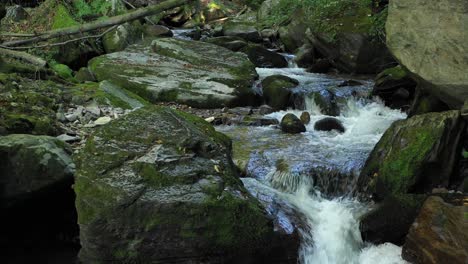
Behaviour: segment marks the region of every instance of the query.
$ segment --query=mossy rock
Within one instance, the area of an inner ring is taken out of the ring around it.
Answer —
[[[304,125],[300,119],[295,115],[291,113],[287,113],[282,119],[280,125],[282,131],[286,133],[295,134],[299,133],[306,132],[306,129]]]
[[[71,94],[72,98],[72,103],[82,105],[91,100],[95,101],[100,105],[106,105],[119,108],[126,109],[133,109],[140,108],[144,106],[149,104],[146,100],[131,92],[121,88],[106,81],[104,81],[99,83],[89,82],[70,87],[64,90]]]
[[[89,67],[99,81],[107,80],[117,85],[133,92],[151,102],[176,102],[202,108],[211,108],[227,106],[233,106],[252,105],[257,103],[258,98],[252,89],[252,85],[257,76],[254,66],[244,54],[236,53],[224,48],[209,43],[166,38],[154,40],[151,44],[134,45],[124,51],[105,55],[94,59],[90,61]]]
[[[223,34],[226,36],[232,36],[239,37],[247,41],[251,42],[260,43],[262,40],[261,36],[257,28],[256,14],[252,13],[246,13],[238,18],[228,20],[227,22],[223,24]]]
[[[430,191],[435,187],[442,186],[448,186],[450,177],[458,154],[457,148],[464,125],[459,111],[448,111],[439,113],[431,113],[412,117],[406,120],[397,121],[387,130],[371,153],[360,175],[358,185],[360,189],[372,194],[378,199],[383,199],[389,195],[394,194],[419,193]]]
[[[3,130],[2,134],[17,134],[56,135],[60,132],[55,113],[59,103],[62,101],[62,87],[50,81],[34,80],[27,79],[14,74],[0,74],[0,100],[2,107],[0,107],[0,126]]]
[[[258,202],[249,195],[239,179],[231,159],[231,142],[228,137],[215,131],[213,127],[204,120],[186,113],[162,107],[151,106],[137,110],[97,130],[88,140],[86,145],[77,158],[78,166],[75,187],[81,245],[80,260],[87,263],[104,262],[134,263],[139,262],[162,262],[168,259],[179,260],[216,260],[220,262],[236,259],[251,259],[268,253],[271,248],[268,244],[274,237],[271,221],[265,216],[265,212]]]
[[[57,187],[70,188],[73,181],[73,177],[75,166],[70,156],[71,152],[71,148],[64,143],[54,137],[16,134],[0,137],[0,171],[0,187],[3,190],[0,195],[0,208],[8,208],[20,205],[25,202],[30,202],[35,198],[39,200],[41,196],[48,195],[47,190],[52,191],[57,191]]]
[[[103,46],[106,53],[118,52],[124,50],[128,46],[136,43],[142,40],[143,28],[139,21],[135,21],[131,23],[127,23],[120,25],[115,29],[105,34],[102,39]]]
[[[289,77],[281,75],[273,75],[265,78],[262,82],[263,93],[265,101],[265,103],[272,107],[276,109],[285,109],[290,105],[291,89],[297,86],[299,83],[298,81]]]

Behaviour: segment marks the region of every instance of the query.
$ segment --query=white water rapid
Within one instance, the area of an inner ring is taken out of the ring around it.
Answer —
[[[269,212],[276,217],[284,229],[292,232],[293,224],[284,211],[273,208],[272,204],[286,204],[302,215],[306,223],[298,227],[301,237],[301,246],[299,254],[300,264],[395,264],[406,263],[401,257],[401,248],[389,243],[377,245],[363,243],[359,229],[359,218],[369,210],[369,205],[358,202],[351,194],[354,189],[358,174],[370,152],[388,127],[395,121],[406,117],[405,113],[387,108],[377,100],[360,99],[353,96],[368,93],[373,83],[368,80],[359,80],[363,85],[348,87],[337,87],[345,78],[337,76],[307,73],[301,68],[267,69],[257,68],[261,79],[274,74],[281,74],[299,80],[300,84],[296,90],[305,94],[332,88],[339,101],[340,114],[337,118],[341,121],[346,129],[345,133],[314,131],[314,123],[326,116],[311,98],[305,100],[306,109],[312,117],[306,132],[299,135],[288,135],[273,127],[219,127],[218,130],[227,134],[243,149],[252,151],[246,166],[247,178],[243,178],[244,186],[263,203]],[[340,190],[338,195],[326,191],[329,182],[317,182],[327,178],[317,176],[323,171],[336,171],[336,175],[342,175],[335,187]],[[304,111],[298,110],[287,110],[273,113],[267,116],[280,120],[287,113],[293,113],[298,116]],[[286,166],[278,166],[283,162]]]

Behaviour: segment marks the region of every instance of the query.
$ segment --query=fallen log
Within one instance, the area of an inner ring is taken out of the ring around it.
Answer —
[[[188,3],[194,0],[168,0],[159,4],[137,9],[128,13],[108,18],[108,19],[96,21],[75,26],[44,32],[35,37],[31,38],[6,42],[2,43],[1,46],[6,47],[11,47],[40,42],[46,40],[54,38],[78,34],[96,30],[101,28],[105,28],[129,22],[149,16],[155,15],[160,13]]]

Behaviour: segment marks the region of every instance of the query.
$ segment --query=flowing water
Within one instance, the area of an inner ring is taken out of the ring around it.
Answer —
[[[377,100],[370,100],[358,96],[367,94],[374,83],[368,80],[359,80],[361,85],[349,87],[337,87],[346,77],[307,73],[290,62],[290,68],[278,69],[257,69],[261,79],[274,74],[283,74],[300,81],[299,86],[293,91],[305,98],[305,108],[311,115],[311,121],[307,127],[307,132],[297,135],[284,134],[276,127],[257,127],[223,126],[217,129],[233,138],[235,162],[245,167],[246,177],[242,179],[246,188],[264,204],[268,211],[275,219],[275,224],[291,234],[296,227],[301,235],[300,262],[306,264],[325,264],[380,263],[387,264],[406,263],[401,257],[401,248],[392,244],[373,245],[364,243],[359,230],[359,218],[369,210],[369,205],[359,202],[352,196],[358,174],[370,152],[388,127],[395,121],[406,117],[405,113],[387,108]],[[336,95],[341,114],[337,118],[341,121],[346,129],[345,133],[313,131],[314,122],[326,117],[309,94],[326,90],[332,90]],[[267,116],[280,120],[287,113],[301,114],[301,110],[290,110],[272,113]],[[294,214],[300,215],[302,224],[297,224]]]

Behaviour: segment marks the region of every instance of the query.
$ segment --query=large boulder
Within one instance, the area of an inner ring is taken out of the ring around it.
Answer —
[[[360,190],[375,195],[376,200],[381,200],[391,194],[420,193],[429,191],[438,186],[448,186],[455,162],[458,156],[458,145],[464,124],[459,111],[448,111],[439,113],[432,113],[414,116],[406,120],[397,121],[387,130],[371,153],[359,177],[358,186]]]
[[[61,141],[53,137],[17,134],[0,137],[0,212],[2,216],[0,220],[0,246],[2,250],[2,259],[7,263],[27,263],[32,261],[44,263],[50,262],[43,254],[54,245],[61,245],[61,252],[68,252],[79,245],[75,244],[78,233],[78,227],[76,223],[76,212],[74,204],[74,193],[72,189],[75,167],[71,157],[71,148]],[[71,259],[64,262],[70,263]],[[35,249],[32,253],[31,248]]]
[[[222,31],[225,36],[232,36],[239,37],[247,41],[259,43],[262,42],[262,38],[257,28],[256,18],[255,14],[247,13],[235,19],[231,19],[223,24],[223,28]]]
[[[416,264],[457,263],[466,263],[468,259],[468,232],[466,206],[461,205],[457,206],[446,203],[442,198],[435,196],[431,196],[425,202],[416,220],[410,230],[403,248],[403,258]]]
[[[389,6],[386,27],[388,47],[399,62],[417,76],[431,84],[426,87],[432,94],[436,95],[452,108],[459,109],[468,97],[468,76],[466,72],[468,65],[468,44],[465,27],[468,22],[468,3],[464,0],[418,0],[414,1],[398,0],[391,0]]]
[[[48,190],[51,191],[58,186],[66,186],[70,187],[73,181],[74,164],[70,156],[72,150],[62,142],[54,137],[44,136],[38,136],[19,134],[11,135],[0,137],[0,188],[2,191],[0,194],[0,202],[1,208],[9,208],[28,200],[32,200],[41,196],[41,193]]]
[[[225,263],[230,261],[246,263],[269,262],[268,257],[272,253],[281,263],[281,248],[274,246],[281,242],[273,229],[273,223],[266,215],[266,211],[247,191],[238,177],[236,169],[231,159],[231,142],[228,137],[215,131],[211,125],[200,118],[168,108],[151,106],[137,110],[99,129],[89,138],[85,147],[79,155],[75,189],[82,248],[79,255],[81,261],[85,263],[136,263],[140,262],[159,263],[170,261],[176,263],[200,262],[213,263]]]
[[[309,33],[308,37],[313,46],[318,50],[318,52],[328,59],[335,68],[343,72],[349,73],[368,74],[377,73],[385,69],[385,65],[393,61],[391,55],[384,44],[373,40],[366,33],[356,32],[341,32],[336,35],[334,39],[330,40],[324,33]]]
[[[244,54],[236,53],[222,47],[208,43],[168,38],[153,40],[150,47],[146,45],[134,45],[124,51],[105,55],[94,59],[89,63],[89,67],[99,81],[106,80],[136,93],[151,102],[176,102],[202,108],[211,108],[229,106],[251,105],[256,103],[257,97],[252,89],[252,85],[257,76],[254,66]]]
[[[303,10],[297,10],[292,16],[290,23],[286,25],[279,28],[279,38],[281,42],[284,46],[284,49],[288,52],[294,53],[295,51],[307,42],[307,38],[305,38],[305,34],[309,26],[306,19]]]
[[[288,107],[290,102],[291,89],[295,87],[300,83],[298,81],[289,77],[281,75],[272,75],[265,78],[262,82],[263,93],[266,104],[276,109],[284,109]]]

